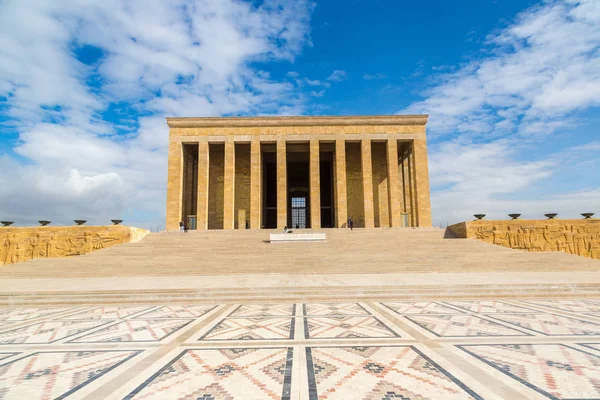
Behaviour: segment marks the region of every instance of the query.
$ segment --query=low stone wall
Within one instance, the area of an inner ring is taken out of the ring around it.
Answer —
[[[556,220],[479,220],[463,222],[449,226],[447,230],[454,236],[460,238],[472,238],[482,240],[489,243],[526,251],[543,252],[559,251],[596,259],[600,259],[600,219]]]
[[[128,242],[138,242],[150,231],[133,227],[112,225],[106,226],[26,227],[0,227],[0,265],[5,265],[37,258],[64,257],[85,254],[97,250]]]

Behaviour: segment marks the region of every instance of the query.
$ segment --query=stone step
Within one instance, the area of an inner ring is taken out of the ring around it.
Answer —
[[[443,229],[421,229],[379,228],[350,230],[346,229],[296,230],[295,232],[323,232],[327,234],[327,241],[315,243],[264,243],[271,233],[279,233],[279,230],[191,231],[187,233],[151,233],[140,242],[111,247],[82,256],[52,259],[37,259],[0,268],[0,279],[143,276],[193,276],[259,274],[318,274],[436,272],[548,271],[600,271],[600,261],[562,253],[529,253],[488,244],[470,239],[445,239]]]
[[[55,292],[3,293],[0,297],[0,306],[31,305],[62,305],[75,304],[84,305],[146,303],[154,304],[175,302],[182,303],[237,303],[241,302],[254,303],[288,301],[314,301],[335,302],[350,298],[354,300],[388,301],[450,299],[465,298],[474,298],[481,299],[545,297],[549,298],[574,296],[579,297],[600,297],[600,285],[577,285],[545,284],[543,285],[465,285],[443,286],[407,286],[384,288],[347,287],[333,288],[329,287],[289,288],[259,288],[250,290],[218,288],[198,290],[192,289],[117,291]]]

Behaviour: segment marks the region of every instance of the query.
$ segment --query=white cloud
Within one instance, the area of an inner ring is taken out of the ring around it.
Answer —
[[[363,79],[368,80],[377,80],[386,79],[387,77],[387,75],[383,73],[379,72],[380,73],[370,74],[365,74],[363,75]]]
[[[155,215],[154,226],[163,223],[164,214],[167,129],[164,116],[210,116],[228,114],[257,114],[302,113],[304,100],[291,83],[273,81],[266,73],[249,66],[251,62],[292,61],[309,42],[309,22],[313,4],[307,1],[267,0],[258,5],[232,0],[68,0],[57,2],[38,0],[9,0],[0,4],[0,96],[8,96],[7,125],[20,132],[15,152],[29,161],[26,165],[2,156],[2,171],[11,171],[1,177],[0,209],[7,217],[23,222],[42,217],[67,222],[74,218],[107,219],[140,212]],[[125,100],[143,115],[126,129],[128,135],[118,134],[116,125],[106,122],[101,115],[111,103]],[[84,45],[96,50],[101,57],[88,66],[77,59],[77,53]],[[88,86],[90,80],[101,82],[100,86]]]
[[[538,147],[549,146],[555,139],[552,133],[569,129],[575,133],[580,122],[573,113],[600,105],[600,8],[596,0],[550,0],[524,11],[503,30],[490,35],[481,56],[457,69],[443,68],[451,72],[438,75],[433,85],[422,94],[427,98],[404,109],[400,113],[429,113],[429,128],[433,211],[436,223],[454,222],[470,218],[473,213],[483,212],[495,217],[506,218],[507,213],[518,212],[538,219],[551,210],[573,218],[600,203],[600,189],[580,182],[578,188],[566,180],[561,182],[558,178],[570,171],[571,177],[600,167],[594,143],[573,147],[556,154],[535,154]],[[583,143],[592,139],[578,136],[577,141]]]
[[[547,1],[520,14],[514,24],[489,37],[491,55],[469,63],[454,73],[442,75],[438,84],[426,92],[427,98],[408,107],[401,113],[430,113],[429,129],[432,133],[445,134],[464,129],[467,124],[476,124],[473,134],[494,134],[497,127],[514,126],[521,134],[543,133],[547,135],[562,124],[553,124],[572,111],[600,104],[600,13],[595,0]],[[545,131],[529,127],[542,122]],[[498,113],[507,110],[506,114]]]
[[[334,70],[331,75],[326,79],[328,80],[337,82],[345,80],[347,78],[347,74],[345,71],[341,70]]]

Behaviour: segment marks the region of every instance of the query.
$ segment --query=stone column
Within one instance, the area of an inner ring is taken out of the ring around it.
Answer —
[[[409,225],[412,227],[417,227],[416,212],[416,202],[415,189],[414,168],[413,144],[411,141],[407,146],[405,163],[406,167],[406,181],[408,189],[408,199],[409,221]]]
[[[342,137],[336,140],[335,160],[336,186],[336,195],[335,213],[337,222],[336,227],[341,228],[346,227],[348,217],[347,212],[347,201],[346,168],[346,158],[345,141]]]
[[[365,228],[374,228],[374,210],[372,172],[371,142],[370,139],[361,139],[361,154],[362,152],[361,163],[363,178],[364,204],[364,208]]]
[[[320,192],[320,148],[318,139],[310,139],[310,202],[311,224],[311,228],[316,229],[321,228],[321,215]]]
[[[287,159],[286,154],[287,148],[285,139],[280,138],[277,142],[277,223],[278,229],[283,229],[287,224]]]
[[[209,151],[209,144],[207,141],[199,142],[198,159],[198,178],[197,201],[197,230],[204,230],[208,229],[208,207],[209,185],[209,168],[210,164]]]
[[[415,139],[413,144],[414,170],[414,176],[416,192],[416,226],[421,227],[431,227],[432,224],[430,198],[430,189],[428,169],[428,160],[426,138]]]
[[[250,193],[250,229],[261,229],[261,224],[262,193],[262,180],[261,171],[262,165],[260,140],[257,138],[253,138],[251,142],[251,169],[250,186],[251,184]]]
[[[178,230],[182,215],[182,177],[183,171],[182,158],[182,143],[176,142],[169,142],[168,167],[167,199],[166,206],[166,230]]]
[[[223,224],[223,229],[234,229],[235,225],[235,145],[232,139],[225,142],[224,157],[224,194],[223,207],[224,211]]]
[[[389,205],[390,219],[390,226],[395,227],[401,227],[401,211],[400,196],[399,179],[398,156],[397,138],[392,138],[387,140],[387,160],[388,182]]]

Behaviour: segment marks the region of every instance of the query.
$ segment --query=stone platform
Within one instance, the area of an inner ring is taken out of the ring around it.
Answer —
[[[0,308],[0,392],[4,399],[72,398],[77,399],[242,399],[246,400],[389,399],[594,399],[600,397],[597,379],[600,374],[600,298],[590,299],[544,299],[421,301],[313,302],[226,303],[133,305],[47,308]]]
[[[0,269],[0,397],[5,399],[71,398],[76,399],[275,399],[296,400],[341,399],[495,399],[600,398],[597,378],[600,374],[600,261],[561,253],[529,253],[466,239],[445,239],[441,230],[327,230],[328,240],[322,243],[283,243],[273,246],[263,243],[265,231],[151,234],[138,243],[121,245],[73,258],[33,260]]]

